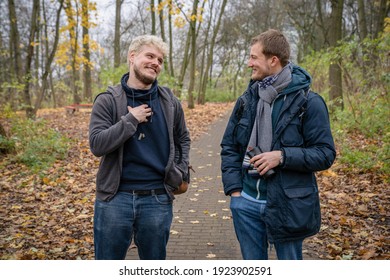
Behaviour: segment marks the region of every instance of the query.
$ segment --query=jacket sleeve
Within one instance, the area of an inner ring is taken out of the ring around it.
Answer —
[[[92,110],[89,128],[89,140],[90,148],[93,154],[98,157],[103,156],[117,149],[136,132],[138,121],[133,115],[129,113],[121,117],[119,121],[115,123],[116,117],[116,105],[113,96],[110,94],[101,94],[96,99]]]
[[[188,128],[187,128],[183,109],[181,104],[179,100],[175,98],[175,118],[174,122],[175,128],[174,128],[178,143],[175,143],[175,161],[178,167],[183,174],[183,180],[188,181],[189,176],[188,172],[190,147],[191,142],[190,135]]]
[[[235,138],[234,133],[238,121],[237,113],[240,109],[241,105],[241,101],[239,98],[236,103],[232,113],[230,117],[221,142],[221,160],[222,182],[223,182],[225,195],[230,195],[233,191],[242,191],[242,163],[243,157],[240,146],[237,142]]]
[[[282,168],[304,172],[313,172],[328,169],[333,163],[336,156],[336,152],[334,142],[331,131],[328,110],[324,101],[320,95],[316,94],[311,94],[308,100],[306,112],[303,121],[302,127],[303,143],[303,147],[283,147],[285,158]]]

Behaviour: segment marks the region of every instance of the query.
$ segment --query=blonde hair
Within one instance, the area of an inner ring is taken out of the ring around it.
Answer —
[[[164,57],[168,54],[168,47],[167,45],[160,37],[152,35],[142,35],[133,39],[129,47],[128,53],[134,52],[136,53],[140,52],[141,48],[146,45],[151,45],[155,47],[160,51],[161,51]]]

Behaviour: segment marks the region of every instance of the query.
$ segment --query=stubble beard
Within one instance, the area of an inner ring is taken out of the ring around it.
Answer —
[[[155,78],[152,78],[145,75],[134,65],[134,74],[136,79],[137,79],[145,85],[152,85],[155,80]]]

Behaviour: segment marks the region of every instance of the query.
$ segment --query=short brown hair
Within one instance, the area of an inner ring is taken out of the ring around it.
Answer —
[[[269,30],[260,34],[253,38],[251,42],[251,46],[257,43],[261,44],[263,48],[263,54],[268,57],[273,56],[277,56],[280,61],[283,67],[287,64],[290,58],[290,46],[285,36],[280,31],[273,29],[269,29]]]

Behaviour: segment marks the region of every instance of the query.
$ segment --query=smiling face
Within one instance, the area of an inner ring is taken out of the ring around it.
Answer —
[[[261,44],[257,43],[253,45],[252,44],[250,51],[250,56],[248,62],[248,67],[252,68],[252,70],[251,79],[256,80],[261,80],[268,76],[272,75],[272,57],[268,57],[263,54],[263,48]]]
[[[130,52],[128,57],[130,66],[130,76],[128,82],[129,86],[136,88],[143,89],[149,88],[155,80],[156,80],[162,69],[164,57],[163,53],[156,47],[152,45],[144,45],[139,52]]]
[[[279,72],[283,68],[278,57],[272,55],[266,56],[263,52],[263,47],[260,43],[256,43],[251,46],[250,52],[250,56],[248,62],[248,67],[252,68],[251,79],[256,80],[261,80],[267,77],[275,74]]]

